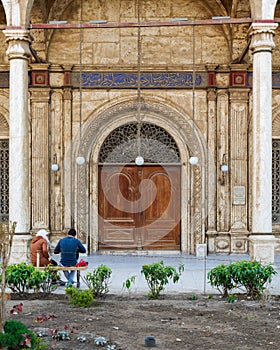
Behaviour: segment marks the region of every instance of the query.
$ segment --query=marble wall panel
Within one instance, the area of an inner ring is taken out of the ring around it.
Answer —
[[[32,128],[31,155],[32,159],[31,166],[31,185],[32,189],[31,208],[31,227],[35,230],[42,228],[49,229],[49,209],[48,205],[49,201],[49,155],[48,151],[49,139],[49,122],[48,118],[49,102],[49,90],[36,89],[31,91],[31,106]]]

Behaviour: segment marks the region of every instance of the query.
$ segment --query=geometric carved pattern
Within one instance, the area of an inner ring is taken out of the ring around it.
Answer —
[[[9,134],[9,125],[6,119],[3,115],[0,114],[0,136],[8,136]]]
[[[99,156],[99,163],[133,163],[137,156],[141,155],[144,159],[146,163],[180,163],[180,156],[178,148],[173,138],[162,128],[150,123],[142,123],[139,125],[140,129],[138,134],[138,124],[136,123],[129,123],[119,127],[112,132],[105,140],[101,148]]]
[[[203,242],[202,231],[202,223],[201,202],[201,195],[200,190],[201,190],[198,186],[194,186],[193,193],[194,210],[193,217],[191,217],[191,221],[193,221],[193,231],[194,247],[190,247],[192,248],[192,253],[195,254],[195,250],[196,244],[200,244]],[[201,172],[199,167],[195,166],[194,167],[193,175],[194,179],[194,183],[201,183]]]
[[[277,110],[273,114],[275,114],[275,116],[273,116],[272,127],[272,135],[276,137],[279,137],[280,133],[280,115]]]
[[[9,218],[9,141],[7,140],[0,140],[0,222],[7,222]]]
[[[280,224],[280,140],[273,140],[272,147],[272,223],[276,224]]]

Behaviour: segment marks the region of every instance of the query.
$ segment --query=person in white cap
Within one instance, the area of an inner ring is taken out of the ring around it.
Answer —
[[[37,266],[37,251],[41,252],[40,253],[39,264],[40,267],[45,266],[52,264],[53,265],[57,265],[50,257],[49,251],[50,245],[50,243],[48,237],[48,233],[46,230],[42,229],[37,232],[36,236],[32,239],[30,247],[30,255],[31,263],[35,266]]]

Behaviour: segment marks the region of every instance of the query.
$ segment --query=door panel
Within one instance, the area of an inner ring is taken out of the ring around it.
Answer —
[[[175,250],[180,249],[180,166],[147,166],[139,167],[132,165],[123,167],[119,166],[103,166],[99,168],[99,233],[100,249],[170,249]]]
[[[99,191],[100,195],[99,206],[99,240],[100,248],[120,249],[129,248],[135,248],[137,240],[136,229],[135,212],[138,210],[137,205],[137,195],[136,191],[137,181],[137,173],[133,167],[117,167],[107,166],[99,169]]]
[[[142,179],[148,179],[154,183],[156,187],[156,197],[148,209],[143,212],[143,230],[142,241],[143,249],[180,249],[180,167],[157,166],[155,167],[151,167],[143,168]]]

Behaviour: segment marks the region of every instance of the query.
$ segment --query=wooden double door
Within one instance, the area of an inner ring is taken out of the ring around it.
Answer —
[[[103,165],[99,167],[99,249],[121,250],[124,249],[155,250],[159,249],[164,250],[180,250],[180,220],[181,216],[180,203],[180,166],[167,166],[154,165],[136,166],[132,165],[120,166]]]

